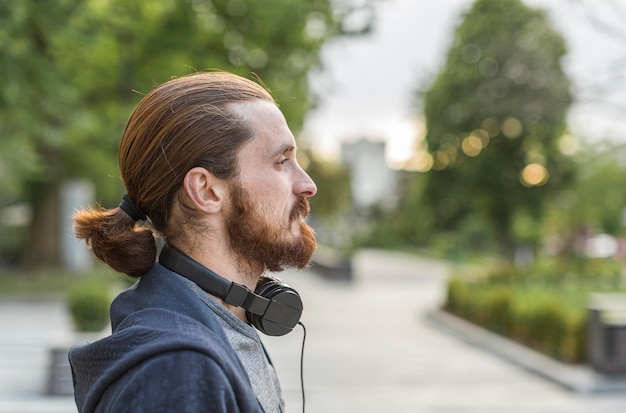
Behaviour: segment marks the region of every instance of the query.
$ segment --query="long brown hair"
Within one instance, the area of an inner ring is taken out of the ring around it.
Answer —
[[[177,197],[187,171],[197,166],[204,167],[220,179],[230,179],[237,174],[237,154],[242,145],[251,139],[253,132],[246,121],[231,110],[230,104],[258,99],[275,102],[268,91],[253,81],[225,72],[203,72],[172,80],[155,88],[141,100],[128,121],[120,143],[119,160],[121,176],[129,196],[148,217],[154,229],[168,240],[182,236],[180,223],[172,223],[172,206],[177,199],[184,208],[184,202]],[[87,242],[96,257],[118,271],[134,277],[142,276],[155,262],[157,249],[151,226],[139,225],[119,208],[107,209],[91,207],[77,212],[74,217],[76,235]],[[193,219],[193,211],[188,210],[188,219]]]

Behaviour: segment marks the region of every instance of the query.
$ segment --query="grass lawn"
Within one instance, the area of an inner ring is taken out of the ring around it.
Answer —
[[[94,283],[114,285],[120,283],[127,286],[132,284],[128,277],[115,272],[107,267],[96,264],[93,268],[85,272],[75,273],[59,268],[49,268],[26,272],[15,269],[13,270],[4,270],[0,271],[0,296],[33,297],[64,297],[68,291],[78,284],[87,283]]]

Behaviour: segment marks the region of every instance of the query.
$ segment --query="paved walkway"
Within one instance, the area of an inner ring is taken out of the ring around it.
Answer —
[[[622,392],[599,394],[577,394],[433,327],[424,315],[440,304],[447,270],[441,264],[400,254],[364,250],[354,260],[355,280],[351,283],[334,282],[305,272],[287,272],[281,277],[303,294],[305,309],[303,320],[307,328],[304,367],[307,412],[412,413],[619,413],[626,411],[626,394]],[[47,348],[70,330],[68,317],[61,302],[55,301],[24,301],[0,299],[0,413],[76,413],[72,397],[50,397],[44,395],[48,358]],[[300,374],[300,354],[303,332],[299,328],[285,337],[264,339],[277,367],[290,413],[301,411]]]
[[[58,300],[17,300],[0,297],[0,413],[71,413],[77,411],[72,397],[46,397],[45,392],[49,359],[48,348],[58,343],[71,331],[69,317],[62,302]]]
[[[365,251],[355,257],[355,282],[342,285],[304,274],[286,274],[282,277],[304,295],[305,312],[303,319],[308,331],[304,363],[307,412],[343,413],[348,412],[377,413],[626,413],[626,392],[596,395],[573,393],[554,383],[442,331],[431,324],[425,315],[440,304],[447,270],[439,263],[399,254]],[[299,384],[299,356],[302,334],[298,331],[281,338],[266,339],[282,380],[289,412],[301,411],[301,399]]]

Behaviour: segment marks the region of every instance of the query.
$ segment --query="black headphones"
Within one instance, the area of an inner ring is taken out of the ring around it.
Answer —
[[[271,336],[281,336],[290,332],[298,323],[303,309],[303,305],[299,294],[291,287],[272,277],[261,277],[254,293],[244,286],[230,281],[220,276],[173,247],[165,243],[159,257],[160,264],[167,268],[192,281],[208,293],[222,299],[225,303],[246,309],[246,316],[249,323],[265,334]]]

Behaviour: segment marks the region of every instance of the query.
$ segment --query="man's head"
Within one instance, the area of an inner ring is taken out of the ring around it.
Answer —
[[[298,164],[295,157],[295,141],[282,115],[269,93],[255,82],[228,73],[214,72],[196,74],[170,81],[156,88],[144,97],[129,120],[120,145],[119,161],[123,179],[129,195],[150,218],[154,226],[168,241],[188,244],[211,230],[229,238],[230,247],[255,268],[277,270],[287,266],[302,267],[307,264],[315,247],[313,232],[303,221],[308,211],[308,198],[316,193],[315,185]],[[204,219],[211,214],[222,221]]]

